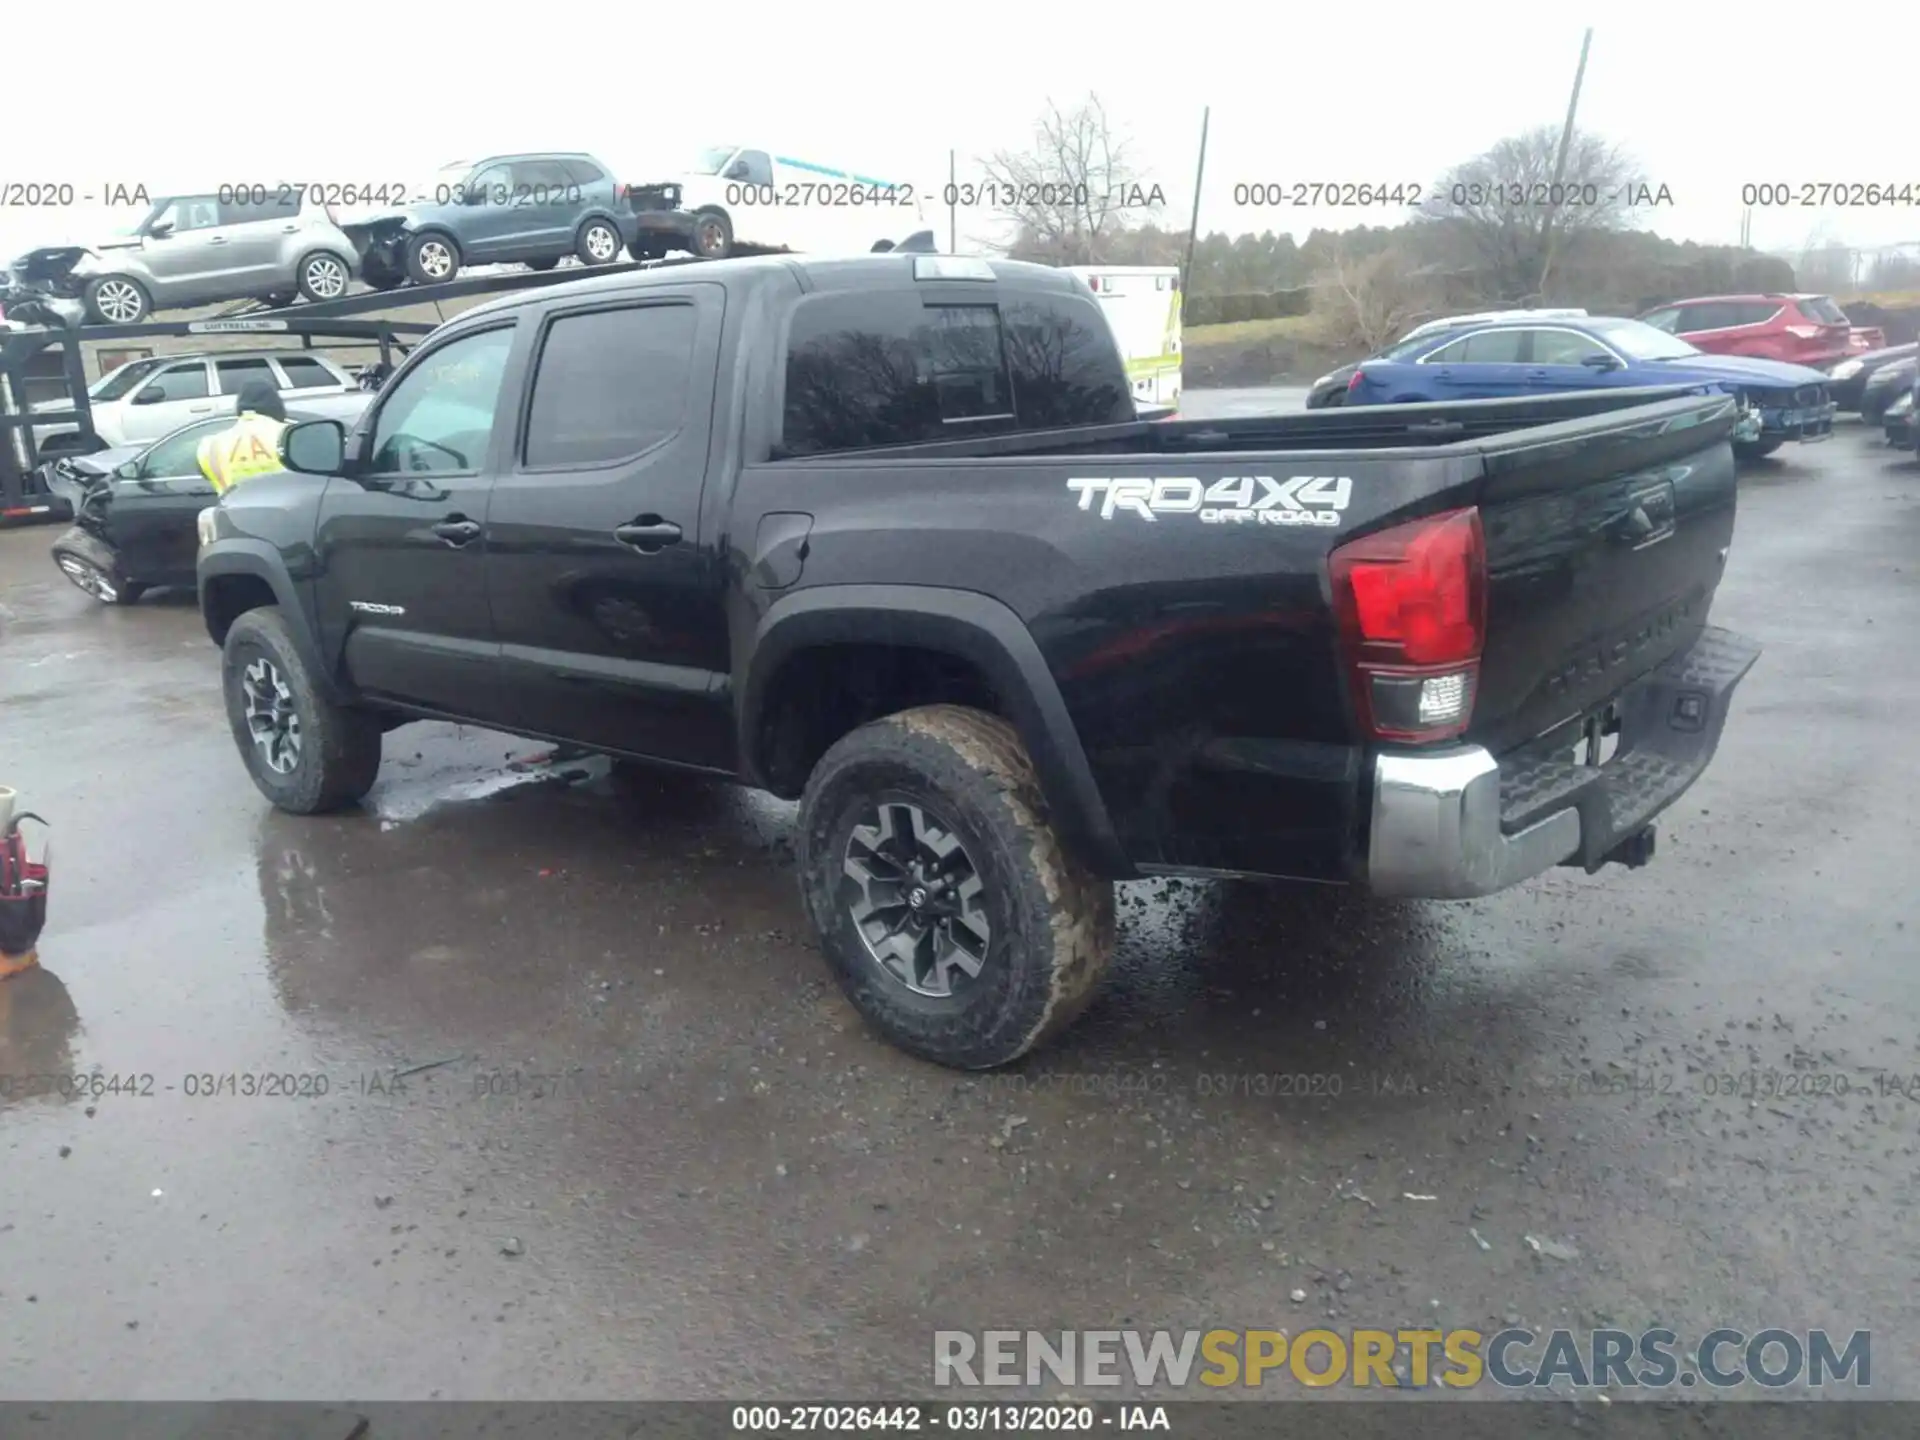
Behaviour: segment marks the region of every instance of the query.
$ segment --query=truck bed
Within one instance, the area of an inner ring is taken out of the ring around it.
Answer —
[[[1558,741],[1700,638],[1734,527],[1733,399],[1720,394],[1666,389],[1148,423],[899,447],[743,467],[734,513],[806,512],[814,516],[800,586],[846,583],[942,586],[979,592],[1012,608],[1044,652],[1129,853],[1144,865],[1344,879],[1335,856],[1355,856],[1364,830],[1364,741],[1356,729],[1329,596],[1328,555],[1353,537],[1455,508],[1479,508],[1488,563],[1485,641],[1470,729],[1461,739],[1498,756],[1545,744],[1527,763],[1543,764]],[[1318,517],[1224,514],[1260,507],[1319,511]],[[1240,495],[1232,506],[1186,502],[1224,492]]]

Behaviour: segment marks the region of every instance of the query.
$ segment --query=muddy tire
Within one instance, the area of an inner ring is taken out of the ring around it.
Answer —
[[[297,814],[324,813],[358,801],[372,786],[381,761],[382,731],[378,715],[333,704],[319,690],[282,614],[275,606],[250,609],[234,622],[223,643],[222,686],[235,743],[256,786],[278,809]]]
[[[910,1053],[949,1067],[974,1070],[1006,1065],[1069,1026],[1090,1000],[1111,956],[1115,927],[1114,890],[1067,854],[1053,830],[1039,782],[1019,735],[999,717],[949,704],[904,711],[861,727],[831,746],[810,777],[799,816],[799,870],[804,903],[838,982],[860,1013],[891,1042]]]

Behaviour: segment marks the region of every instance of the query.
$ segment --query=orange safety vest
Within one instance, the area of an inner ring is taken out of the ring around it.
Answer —
[[[236,484],[259,475],[278,472],[284,469],[278,457],[278,442],[289,424],[252,412],[244,412],[230,429],[206,437],[199,445],[197,455],[200,468],[217,493],[222,495]]]

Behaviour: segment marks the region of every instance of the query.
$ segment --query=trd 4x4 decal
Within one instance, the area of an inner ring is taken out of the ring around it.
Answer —
[[[1295,476],[1282,481],[1270,476],[1226,477],[1207,484],[1194,477],[1071,478],[1065,483],[1079,498],[1079,509],[1089,511],[1100,496],[1100,518],[1110,520],[1121,510],[1155,522],[1161,515],[1196,514],[1202,523],[1337,527],[1352,495],[1351,477]]]

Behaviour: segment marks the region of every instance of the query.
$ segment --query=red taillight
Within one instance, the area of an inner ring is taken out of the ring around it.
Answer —
[[[1457,737],[1471,720],[1485,629],[1486,569],[1484,539],[1477,508],[1443,513],[1357,539],[1333,550],[1329,562],[1335,607],[1360,718],[1369,736],[1379,739],[1418,742]]]

